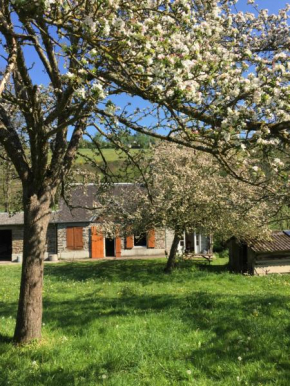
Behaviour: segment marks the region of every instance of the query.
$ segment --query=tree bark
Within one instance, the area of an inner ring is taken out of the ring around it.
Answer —
[[[166,273],[171,273],[173,269],[175,266],[176,260],[176,256],[178,245],[180,240],[180,236],[175,233],[172,245],[171,246],[169,257],[165,268],[164,271]]]
[[[47,231],[51,212],[50,210],[52,199],[51,192],[40,194],[28,192],[24,189],[23,197],[24,209],[24,231],[23,262],[18,309],[14,339],[15,343],[26,343],[41,338],[42,314],[42,296],[44,259]]]
[[[3,167],[6,170],[3,170],[4,175],[3,182],[3,186],[4,206],[4,211],[6,212],[10,212],[11,196],[12,175],[12,166],[11,162],[7,161],[6,161]]]

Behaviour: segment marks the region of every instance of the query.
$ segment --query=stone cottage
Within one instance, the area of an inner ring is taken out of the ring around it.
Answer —
[[[120,237],[110,238],[102,229],[102,224],[94,207],[95,205],[97,189],[95,185],[89,183],[84,192],[83,185],[77,185],[71,192],[71,205],[67,205],[64,200],[60,200],[59,207],[57,211],[52,212],[47,236],[46,251],[46,259],[50,255],[57,254],[58,258],[65,259],[98,258],[112,258],[140,256],[165,256],[165,251],[169,252],[173,239],[173,232],[167,229],[158,228],[150,230],[147,234],[135,235],[131,234],[126,237]],[[18,213],[12,216],[6,213],[0,213],[0,260],[7,260],[14,261],[21,260],[23,247],[23,228],[24,224],[23,213]],[[198,253],[201,253],[201,249],[208,249],[207,238],[199,234],[191,234],[184,236],[179,249],[181,251],[185,248],[185,244]],[[127,189],[133,186],[132,184],[115,184],[114,188],[117,193],[121,189]]]

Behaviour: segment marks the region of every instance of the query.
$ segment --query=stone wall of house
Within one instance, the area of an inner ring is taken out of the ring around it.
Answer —
[[[156,229],[155,232],[155,249],[161,249],[165,250],[165,230],[163,229]],[[125,249],[125,239],[123,236],[121,239],[121,248],[124,249]]]
[[[98,224],[88,224],[84,223],[74,224],[64,223],[62,224],[58,224],[57,237],[57,248],[58,254],[60,258],[91,258],[91,226],[98,226]],[[165,229],[159,229],[155,231],[155,248],[137,247],[130,250],[125,249],[125,239],[123,236],[121,239],[121,245],[122,251],[121,256],[148,255],[159,255],[164,254],[165,248]],[[82,251],[79,250],[75,251],[67,249],[67,233],[66,228],[69,226],[75,226],[83,228],[83,244],[84,246]],[[105,237],[103,242],[105,243]]]
[[[84,223],[65,223],[63,224],[58,224],[57,229],[57,252],[59,255],[59,257],[66,258],[90,258],[91,242],[91,231],[90,231],[92,224]],[[74,251],[67,249],[67,233],[66,229],[71,226],[74,227],[79,227],[83,228],[83,250]]]
[[[23,235],[24,231],[23,226],[18,226],[12,229],[12,255],[22,255],[23,251]]]
[[[18,225],[20,226],[13,226],[10,228],[12,232],[12,261],[14,261],[18,259],[18,257],[22,257],[23,253],[23,246],[24,230],[24,226]],[[47,258],[49,253],[50,254],[54,254],[57,252],[56,247],[56,229],[54,225],[50,225],[48,228],[46,247],[45,253],[45,258]]]
[[[155,249],[161,249],[165,250],[165,241],[166,237],[165,234],[165,230],[163,229],[156,229],[155,232]],[[121,247],[122,249],[126,249],[125,246],[125,239],[123,236],[121,239]]]
[[[50,254],[56,254],[57,252],[57,230],[55,225],[54,224],[50,224],[48,228],[47,237],[46,248],[46,252]]]
[[[173,242],[174,236],[174,231],[169,229],[166,229],[165,234],[165,250],[166,250],[168,255],[169,255],[171,247]]]
[[[155,249],[161,249],[165,251],[165,230],[160,228],[155,230]]]

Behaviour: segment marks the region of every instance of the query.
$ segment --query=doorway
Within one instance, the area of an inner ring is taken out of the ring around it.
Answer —
[[[115,244],[114,239],[108,238],[106,238],[105,241],[105,245],[106,257],[114,257],[115,255]]]
[[[12,259],[12,231],[10,230],[0,230],[0,260],[3,261],[11,261]]]

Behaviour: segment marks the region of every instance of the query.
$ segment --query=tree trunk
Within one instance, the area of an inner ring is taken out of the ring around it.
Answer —
[[[42,298],[43,276],[43,265],[48,224],[50,218],[51,192],[39,195],[35,193],[28,192],[24,189],[23,197],[24,209],[24,231],[23,260],[21,281],[16,326],[13,340],[17,343],[26,343],[32,340],[41,338],[42,314]]]
[[[171,246],[169,257],[165,268],[164,271],[164,272],[169,273],[171,273],[175,265],[176,260],[176,256],[178,245],[180,240],[180,236],[175,233],[172,245]]]

